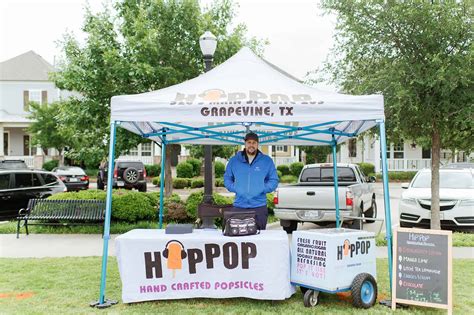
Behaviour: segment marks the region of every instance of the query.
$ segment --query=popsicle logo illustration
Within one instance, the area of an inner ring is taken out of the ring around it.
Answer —
[[[349,240],[346,239],[344,242],[344,251],[343,249],[344,253],[344,256],[347,256],[349,252],[350,247],[350,243]]]
[[[344,240],[343,245],[337,246],[337,260],[341,260],[344,258],[350,257],[350,258],[354,257],[358,255],[364,255],[368,254],[371,244],[369,240],[356,241],[352,243],[351,243],[348,239]]]
[[[182,243],[176,240],[172,240],[167,243],[163,252],[163,256],[167,259],[167,268],[172,270],[173,279],[175,278],[176,270],[182,270],[182,260],[186,258],[187,254]]]

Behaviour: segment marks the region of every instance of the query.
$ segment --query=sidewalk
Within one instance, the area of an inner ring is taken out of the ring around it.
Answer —
[[[40,234],[20,235],[20,239],[16,239],[16,234],[0,234],[0,258],[32,258],[55,257],[67,257],[102,256],[103,246],[103,240],[100,235],[92,234]],[[474,259],[474,247],[453,247],[453,258],[457,259],[461,258]],[[119,235],[111,235],[108,252],[109,256],[115,256],[115,238]],[[377,247],[377,258],[387,258],[387,247]]]

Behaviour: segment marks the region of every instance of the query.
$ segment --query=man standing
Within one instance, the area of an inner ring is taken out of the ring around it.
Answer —
[[[245,137],[245,149],[239,152],[228,162],[224,176],[224,186],[231,192],[236,194],[234,205],[234,209],[251,210],[255,211],[257,223],[263,231],[266,227],[268,214],[266,194],[274,191],[277,187],[279,180],[275,166],[271,158],[258,150],[258,135],[250,131]]]

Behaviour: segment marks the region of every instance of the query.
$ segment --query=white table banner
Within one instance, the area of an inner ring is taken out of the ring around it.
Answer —
[[[195,298],[201,297],[210,298],[224,298],[243,297],[266,300],[282,300],[288,298],[295,292],[290,283],[290,256],[288,238],[284,231],[262,231],[257,235],[242,237],[225,237],[220,231],[210,230],[195,230],[190,234],[165,234],[165,230],[153,230],[133,230],[116,238],[116,251],[122,286],[122,298],[124,303],[152,300]]]

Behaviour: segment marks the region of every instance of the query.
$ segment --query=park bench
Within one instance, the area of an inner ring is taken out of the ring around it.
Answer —
[[[19,238],[20,224],[23,220],[27,235],[29,234],[28,229],[28,225],[95,225],[99,223],[103,223],[105,215],[105,202],[97,200],[59,200],[37,199],[30,199],[27,208],[20,210],[17,219],[17,238]],[[30,223],[29,221],[34,221],[34,223]]]

